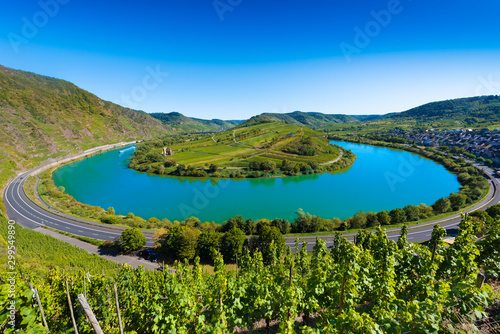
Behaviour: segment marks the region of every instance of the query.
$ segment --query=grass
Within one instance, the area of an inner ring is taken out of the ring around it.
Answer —
[[[140,171],[146,171],[150,167],[149,172],[158,173],[158,164],[153,163],[142,156],[151,152],[161,152],[163,147],[169,146],[175,153],[171,158],[175,159],[176,163],[194,167],[203,171],[208,164],[214,164],[221,168],[226,167],[238,168],[245,178],[249,172],[248,166],[251,161],[274,161],[279,168],[283,160],[304,164],[315,162],[324,164],[334,160],[340,155],[340,148],[330,144],[324,133],[318,132],[304,126],[291,125],[284,122],[274,122],[233,129],[214,134],[196,135],[187,135],[182,137],[174,142],[165,139],[169,144],[160,143],[152,147],[148,147],[146,152],[138,150],[132,158],[134,168]],[[316,150],[314,155],[301,155],[305,153],[296,149],[304,147]],[[209,177],[228,177],[229,172],[219,171],[220,172]],[[173,169],[167,169],[163,173],[172,173]],[[302,142],[308,137],[309,143],[305,144]]]
[[[51,231],[56,232],[63,235],[86,242],[93,245],[100,247],[103,245],[104,241],[88,237],[80,236],[76,235],[66,232],[55,229],[45,226],[42,227],[44,228]]]

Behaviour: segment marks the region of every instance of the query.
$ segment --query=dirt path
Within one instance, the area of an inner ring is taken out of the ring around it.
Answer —
[[[342,158],[343,154],[343,150],[341,148],[340,151],[340,155],[335,159],[331,161],[326,162],[319,165],[325,165],[334,163],[338,161]]]

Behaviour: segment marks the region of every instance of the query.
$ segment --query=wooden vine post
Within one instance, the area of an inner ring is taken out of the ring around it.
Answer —
[[[74,316],[72,304],[70,296],[68,283],[67,278],[66,276],[65,279],[65,283],[67,295],[68,303],[70,311],[70,313],[74,329],[75,333],[78,334],[78,331],[76,323]]]
[[[78,300],[82,307],[88,319],[96,334],[104,334],[97,320],[84,295],[80,294],[79,296],[78,294]]]
[[[30,281],[29,285],[30,289],[32,289],[33,290],[37,300],[38,305],[40,310],[43,323],[45,327],[49,330],[49,329],[44,313],[40,298],[39,297],[38,291],[37,289],[33,287],[32,283]]]
[[[116,283],[114,283],[114,289],[116,304],[118,319],[120,334],[123,334],[123,329],[121,317],[119,302],[118,296],[117,287]]]

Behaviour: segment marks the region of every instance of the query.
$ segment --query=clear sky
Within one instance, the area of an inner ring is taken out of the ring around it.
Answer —
[[[11,67],[68,80],[104,99],[148,112],[179,112],[192,117],[232,119],[243,119],[264,112],[317,111],[327,113],[360,114],[378,114],[405,110],[431,101],[479,95],[500,94],[500,0],[459,1],[455,0],[306,0],[302,1],[242,0],[2,0],[0,15],[0,64]]]

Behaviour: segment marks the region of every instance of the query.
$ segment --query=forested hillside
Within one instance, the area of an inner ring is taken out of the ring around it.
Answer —
[[[154,118],[157,119],[167,126],[171,127],[174,131],[182,133],[187,132],[197,132],[208,131],[206,132],[228,129],[235,126],[239,124],[244,121],[228,120],[228,121],[217,119],[207,120],[195,118],[191,118],[183,115],[177,112],[171,112],[169,113],[153,113],[149,114]]]
[[[491,122],[500,123],[500,96],[480,96],[476,97],[448,100],[429,103],[409,110],[404,112],[386,115],[385,118],[390,118],[397,119],[406,118],[418,121],[457,121],[461,123],[465,126]]]
[[[263,123],[277,122],[287,122],[292,125],[306,126],[314,128],[326,127],[335,124],[359,122],[356,118],[348,115],[334,114],[325,114],[317,112],[306,112],[296,111],[291,113],[285,113],[281,114],[277,113],[264,113],[253,117],[241,124],[241,126],[250,126]]]

